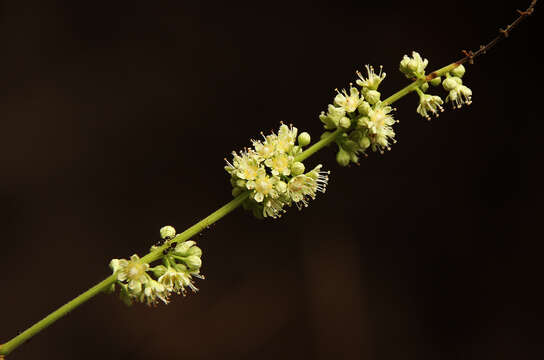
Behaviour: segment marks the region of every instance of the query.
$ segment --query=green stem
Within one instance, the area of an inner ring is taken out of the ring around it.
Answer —
[[[17,336],[0,346],[0,360],[5,355],[9,354],[14,350],[32,337],[48,327],[53,323],[67,314],[74,309],[93,297],[106,290],[116,281],[116,275],[113,274],[88,290],[59,308]],[[241,194],[205,218],[175,237],[174,242],[181,242],[189,239],[234,210],[243,203],[249,195],[249,191]],[[144,256],[141,260],[146,263],[152,262],[161,258],[163,250],[170,246],[171,241]]]
[[[324,147],[328,145],[334,141],[338,136],[340,134],[344,131],[339,128],[338,129],[328,135],[326,138],[322,139],[313,145],[308,148],[303,152],[295,157],[295,161],[303,162],[301,161],[303,161]]]
[[[111,275],[85,292],[59,308],[17,336],[0,346],[0,360],[5,355],[9,354],[15,349],[34,336],[71,311],[96,295],[108,289],[116,280],[116,275]],[[249,196],[249,191],[241,194],[205,218],[175,237],[172,241],[168,242],[141,258],[144,263],[150,263],[163,257],[163,251],[170,246],[172,242],[183,242],[203,231],[210,225],[214,223],[240,206]],[[446,73],[458,66],[458,63],[453,63],[428,75],[424,78],[419,79],[384,100],[383,103],[389,105],[418,88],[422,84]],[[341,129],[337,129],[328,136],[309,147],[295,158],[296,161],[303,161],[315,153],[336,140],[338,136],[345,131]]]
[[[424,83],[430,81],[434,78],[445,74],[449,72],[455,68],[460,65],[457,63],[452,63],[435,71],[429,74],[425,77],[415,80],[409,85],[400,90],[389,97],[382,102],[385,105],[389,105],[393,103],[413,91],[420,87]]]

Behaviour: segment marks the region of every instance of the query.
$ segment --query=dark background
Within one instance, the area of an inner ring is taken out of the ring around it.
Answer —
[[[475,49],[516,17],[515,9],[527,7],[529,1],[281,2],[145,2],[3,1],[0,28],[0,168],[0,342],[6,341],[107,275],[109,259],[145,253],[163,225],[171,224],[181,231],[231,199],[223,158],[284,121],[319,137],[321,129],[317,116],[332,100],[335,88],[345,87],[365,64],[383,65],[388,75],[380,89],[384,98],[408,83],[397,69],[401,56],[417,49],[430,60],[429,71],[460,58],[462,49]],[[467,70],[464,80],[474,91],[474,104],[427,122],[416,113],[417,97],[413,94],[397,102],[397,144],[386,155],[372,154],[357,167],[341,168],[334,161],[335,151],[325,150],[307,160],[307,167],[322,163],[332,171],[329,189],[302,212],[292,209],[280,220],[258,221],[239,209],[196,239],[204,250],[204,280],[197,296],[175,297],[169,306],[127,308],[114,296],[98,296],[14,352],[11,359],[435,359],[529,359],[543,343],[535,329],[536,291],[541,285],[540,256],[530,227],[541,218],[531,186],[541,165],[536,126],[543,80],[536,52],[542,40],[536,36],[544,15],[538,7],[536,14]]]

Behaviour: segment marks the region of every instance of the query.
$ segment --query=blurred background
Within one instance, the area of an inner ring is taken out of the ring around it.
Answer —
[[[477,49],[528,6],[529,1],[420,1],[415,2],[311,1],[237,2],[3,1],[0,8],[0,274],[0,344],[110,274],[109,259],[144,253],[159,237],[158,228],[169,223],[181,231],[230,200],[231,189],[222,158],[243,147],[261,131],[276,129],[282,120],[318,138],[322,130],[317,116],[335,96],[333,89],[345,87],[366,64],[383,65],[388,76],[380,88],[384,98],[409,83],[397,69],[401,57],[415,49],[430,61],[429,71],[461,58],[461,49]],[[307,160],[307,167],[321,163],[332,172],[328,190],[300,213],[294,207],[280,220],[260,221],[239,209],[196,238],[203,251],[205,281],[198,281],[199,295],[173,297],[171,305],[126,307],[116,296],[99,295],[15,351],[9,359],[370,359],[529,359],[542,344],[534,313],[541,304],[535,295],[541,283],[541,261],[532,227],[542,217],[530,186],[540,183],[536,176],[541,152],[536,127],[542,75],[536,55],[544,8],[538,12],[466,71],[465,82],[474,92],[474,104],[427,122],[416,113],[417,95],[410,95],[397,102],[397,143],[386,155],[372,154],[357,167],[341,168],[335,163],[335,149],[326,149]]]

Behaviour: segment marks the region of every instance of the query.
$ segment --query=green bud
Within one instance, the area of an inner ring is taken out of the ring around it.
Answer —
[[[371,108],[370,104],[366,101],[362,101],[360,105],[358,106],[358,110],[360,114],[365,116],[368,115]]]
[[[303,174],[305,170],[305,167],[303,163],[301,162],[294,162],[292,166],[291,167],[291,173],[293,176],[297,176]]]
[[[462,64],[458,66],[451,71],[450,74],[456,77],[461,78],[462,78],[466,71],[465,67]]]
[[[246,185],[246,181],[242,179],[238,179],[235,184],[238,187],[245,188]]]
[[[231,192],[232,196],[235,197],[239,195],[242,191],[239,187],[235,187],[237,188],[233,188]]]
[[[432,86],[439,86],[441,84],[441,80],[442,80],[440,76],[433,78],[430,82]]]
[[[370,120],[370,118],[366,116],[362,116],[364,117],[359,118],[357,122],[357,128],[361,128],[364,129],[368,127],[368,125],[367,125]]]
[[[443,88],[447,91],[450,91],[456,89],[459,85],[457,81],[455,79],[457,78],[453,77],[447,77],[442,83]]]
[[[354,141],[350,140],[346,140],[342,143],[342,147],[346,149],[346,150],[350,152],[354,152],[358,150],[358,144]]]
[[[410,71],[415,72],[418,70],[418,64],[419,64],[417,60],[415,59],[410,59],[407,64],[407,67]]]
[[[359,144],[359,146],[364,150],[365,150],[369,147],[371,143],[369,138],[365,136],[364,136],[360,139]]]
[[[424,83],[420,86],[420,87],[423,92],[426,92],[428,90],[429,86],[430,85],[426,82]]]
[[[459,85],[463,85],[463,82],[461,78],[457,77],[453,77],[453,81],[454,79]]]
[[[165,273],[167,269],[166,267],[162,265],[159,265],[155,267],[151,269],[151,270],[155,277],[157,277],[157,278],[161,276]]]
[[[380,99],[381,93],[376,90],[368,90],[364,95],[369,104],[373,105],[379,101],[380,101]]]
[[[196,256],[189,256],[183,260],[187,266],[191,269],[193,269],[200,268],[202,265],[202,261],[200,257]]]
[[[188,251],[192,246],[196,244],[196,242],[190,240],[180,243],[178,243],[174,251],[175,254],[181,256],[186,256],[188,255]]]
[[[175,236],[176,235],[176,231],[174,227],[170,226],[165,226],[161,228],[160,231],[161,238],[165,239],[169,239]]]
[[[183,264],[179,263],[174,263],[176,264],[172,264],[172,265],[176,271],[182,272],[186,272],[188,271],[187,267]]]
[[[310,134],[306,132],[303,132],[299,134],[298,139],[298,144],[303,147],[308,145],[309,143],[310,145],[311,139]]]
[[[194,246],[190,248],[187,253],[190,256],[194,256],[201,257],[202,255],[202,250],[198,246]]]
[[[351,125],[351,121],[350,119],[346,117],[343,117],[340,119],[339,126],[345,129],[348,129]]]
[[[351,132],[348,137],[351,140],[357,142],[360,140],[363,135],[361,131],[355,130]]]
[[[339,150],[336,156],[336,159],[339,165],[342,166],[346,166],[348,165],[350,161],[350,157],[349,153],[339,146]]]

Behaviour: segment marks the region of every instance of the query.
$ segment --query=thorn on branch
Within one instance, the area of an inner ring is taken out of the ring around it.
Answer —
[[[509,28],[508,26],[506,30],[502,30],[504,29],[500,28],[499,31],[505,38],[508,38],[509,34]]]
[[[480,45],[480,51],[482,54],[486,54],[486,47],[484,45]]]

